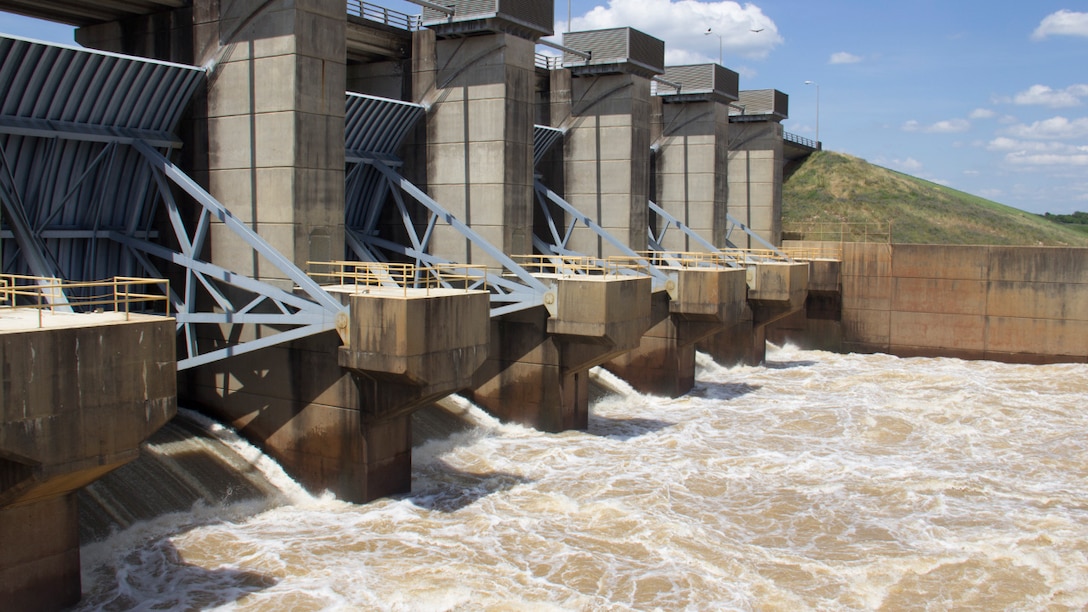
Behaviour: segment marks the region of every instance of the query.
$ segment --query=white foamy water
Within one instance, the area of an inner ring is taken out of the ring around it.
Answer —
[[[247,516],[214,507],[133,529],[83,550],[85,609],[162,609],[309,610],[336,609],[419,610],[1067,610],[1088,607],[1088,365],[1018,366],[947,359],[902,359],[879,355],[840,355],[787,348],[771,350],[767,367],[722,369],[701,356],[697,389],[679,400],[640,396],[610,397],[593,405],[589,431],[547,435],[473,414],[478,429],[415,449],[413,494],[362,506],[293,494],[291,504]]]

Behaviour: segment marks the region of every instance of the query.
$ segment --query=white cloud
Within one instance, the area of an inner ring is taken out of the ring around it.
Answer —
[[[829,60],[829,64],[847,64],[858,63],[862,61],[862,57],[844,51],[842,52],[837,52],[832,54]]]
[[[970,122],[964,119],[952,119],[937,122],[930,126],[926,131],[930,133],[961,133],[967,131],[970,127]]]
[[[1052,141],[1043,141],[1021,140],[1005,137],[998,137],[988,142],[987,149],[994,152],[1005,153],[1004,159],[1009,163],[1021,166],[1081,166],[1088,165],[1088,146],[1082,145],[1071,145],[1067,143]]]
[[[1007,162],[1018,165],[1043,166],[1069,165],[1076,166],[1088,166],[1088,153],[1072,155],[1048,154],[1032,154],[1021,152],[1007,154],[1005,158]]]
[[[1061,116],[1057,116],[1027,125],[1021,124],[1007,128],[1005,132],[1013,137],[1032,140],[1063,140],[1077,138],[1088,138],[1088,117],[1071,120]]]
[[[1043,40],[1051,36],[1065,35],[1070,36],[1083,36],[1088,37],[1088,13],[1083,13],[1066,10],[1060,10],[1045,17],[1030,37],[1034,40]]]
[[[1002,136],[998,136],[985,145],[988,150],[999,152],[1063,153],[1068,154],[1073,153],[1088,152],[1088,148],[1054,141],[1043,141],[1019,140]]]
[[[1073,85],[1061,90],[1055,90],[1048,86],[1037,84],[1022,92],[1017,93],[1012,100],[1016,105],[1039,105],[1057,108],[1077,106],[1082,103],[1081,98],[1088,96],[1088,85],[1082,84]]]
[[[702,2],[694,0],[609,0],[607,6],[597,5],[584,16],[572,19],[572,28],[577,31],[629,26],[665,41],[666,64],[691,63],[695,61],[717,61],[720,47],[723,55],[723,64],[729,66],[732,59],[738,56],[756,59],[764,58],[778,45],[783,42],[776,25],[758,6],[730,1]]]
[[[971,124],[967,119],[956,119],[944,120],[928,125],[922,125],[918,121],[914,120],[907,121],[902,127],[903,131],[911,132],[934,133],[961,133],[967,131]]]
[[[989,119],[994,117],[998,114],[996,112],[990,109],[981,108],[977,108],[970,112],[968,116],[971,119]]]
[[[903,160],[897,159],[893,159],[891,163],[893,169],[897,169],[906,172],[918,172],[923,168],[923,164],[914,158],[909,157]]]

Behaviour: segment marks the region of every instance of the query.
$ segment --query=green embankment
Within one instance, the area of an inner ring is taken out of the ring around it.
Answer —
[[[845,230],[847,240],[884,239],[890,223],[892,241],[899,243],[945,244],[1088,246],[1088,235],[1040,216],[868,163],[861,159],[829,151],[821,151],[813,154],[792,171],[783,183],[783,238],[805,237],[811,239],[837,240]]]

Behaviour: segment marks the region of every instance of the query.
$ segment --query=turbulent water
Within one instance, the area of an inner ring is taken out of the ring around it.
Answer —
[[[628,393],[599,400],[592,407],[589,431],[552,435],[498,423],[470,408],[479,427],[415,448],[413,494],[359,506],[307,495],[270,465],[264,468],[289,501],[261,512],[246,505],[208,506],[142,523],[82,549],[85,597],[80,609],[190,609],[285,610],[358,609],[401,610],[1045,610],[1084,609],[1088,601],[1088,365],[1018,366],[947,359],[902,359],[879,355],[840,355],[787,348],[770,350],[767,367],[721,368],[701,358],[697,389],[677,400]]]

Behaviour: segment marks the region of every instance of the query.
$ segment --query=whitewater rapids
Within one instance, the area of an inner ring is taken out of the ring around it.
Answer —
[[[272,465],[263,467],[284,493],[270,509],[224,503],[137,524],[82,549],[84,599],[78,609],[379,610],[1075,610],[1088,605],[1088,364],[1029,366],[942,359],[904,359],[883,355],[844,355],[787,348],[769,350],[767,366],[724,369],[700,355],[696,390],[681,398],[663,399],[626,391],[593,404],[589,431],[550,434],[500,423],[469,406],[474,428],[415,448],[412,494],[359,506],[305,493]]]

